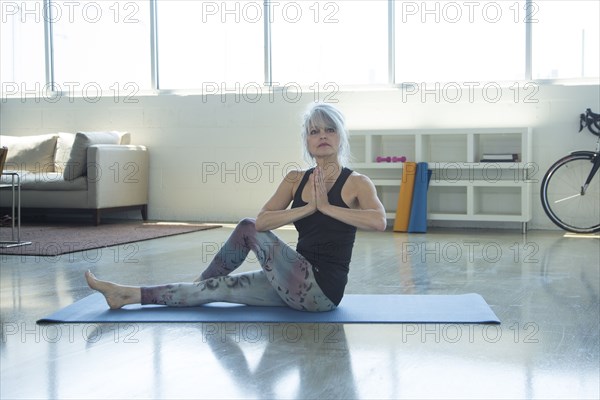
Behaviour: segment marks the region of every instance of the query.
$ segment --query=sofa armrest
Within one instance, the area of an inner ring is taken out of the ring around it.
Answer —
[[[90,145],[87,150],[88,170],[87,178],[88,182],[88,202],[89,208],[101,209],[102,208],[119,207],[148,204],[149,159],[147,147],[138,145],[104,145]]]

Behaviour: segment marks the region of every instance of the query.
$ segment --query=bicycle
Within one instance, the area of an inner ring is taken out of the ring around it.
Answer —
[[[566,231],[577,233],[594,233],[600,231],[600,179],[597,173],[600,167],[600,114],[594,113],[588,108],[585,113],[580,115],[580,127],[579,132],[586,128],[598,138],[595,151],[574,151],[557,161],[548,169],[541,182],[541,198],[543,209],[552,222]]]

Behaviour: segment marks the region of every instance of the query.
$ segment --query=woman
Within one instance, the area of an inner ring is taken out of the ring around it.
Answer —
[[[264,306],[287,306],[299,310],[316,312],[333,310],[340,302],[344,292],[356,229],[384,231],[386,227],[385,211],[369,178],[345,168],[349,152],[348,136],[342,114],[333,106],[320,103],[312,106],[305,115],[302,132],[305,154],[316,166],[305,171],[293,171],[288,174],[254,220],[249,218],[241,221],[206,269],[193,283],[179,283],[147,287],[125,286],[99,280],[90,272],[85,273],[90,287],[103,293],[110,308],[116,309],[128,304],[158,304],[178,307],[199,305],[211,302],[228,302]],[[293,222],[299,234],[296,251],[292,249],[274,234],[271,230]],[[255,253],[262,269],[257,271],[230,275],[245,259],[250,250]]]

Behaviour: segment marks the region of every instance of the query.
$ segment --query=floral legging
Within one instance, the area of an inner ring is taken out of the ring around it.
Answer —
[[[315,312],[328,311],[337,307],[324,294],[315,279],[311,264],[304,258],[270,231],[260,232],[256,230],[255,220],[247,218],[240,221],[228,239],[201,276],[200,280],[193,283],[179,283],[141,288],[142,304],[157,304],[178,307],[195,306],[213,302],[225,302],[264,306],[288,306],[294,309]],[[228,275],[243,263],[250,251],[255,253],[262,269],[257,271]]]

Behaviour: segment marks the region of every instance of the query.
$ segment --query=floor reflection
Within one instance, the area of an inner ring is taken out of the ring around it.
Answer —
[[[343,324],[204,324],[203,335],[224,370],[228,373],[235,384],[246,389],[245,396],[262,398],[296,398],[300,399],[313,398],[356,398],[356,392],[353,376],[350,354]],[[253,346],[245,345],[260,340],[265,346],[260,350]],[[252,355],[253,363],[249,360],[249,352],[256,352]]]

